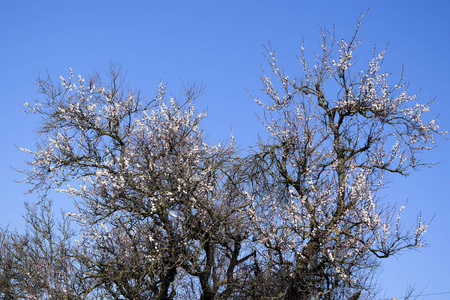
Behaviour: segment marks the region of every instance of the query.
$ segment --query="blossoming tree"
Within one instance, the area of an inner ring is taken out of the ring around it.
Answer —
[[[161,84],[155,97],[149,100],[126,87],[119,71],[113,66],[105,83],[98,75],[85,79],[72,73],[55,83],[49,78],[39,79],[38,83],[45,100],[27,108],[28,112],[41,115],[40,140],[32,153],[26,180],[44,201],[51,190],[63,193],[74,199],[76,210],[67,215],[78,224],[80,241],[69,245],[67,234],[63,240],[67,263],[58,255],[58,270],[75,270],[72,276],[62,276],[72,297],[119,299],[343,299],[370,298],[372,272],[381,261],[403,250],[423,246],[423,236],[428,225],[419,218],[414,232],[405,234],[401,229],[400,214],[404,206],[397,210],[381,200],[379,190],[385,186],[387,173],[403,175],[421,165],[417,153],[433,148],[435,135],[442,135],[434,119],[425,123],[423,116],[432,103],[419,104],[403,79],[396,83],[391,82],[390,74],[380,72],[385,52],[376,53],[362,71],[356,70],[355,53],[361,41],[357,39],[360,20],[355,35],[348,41],[336,39],[333,33],[322,31],[323,43],[312,67],[306,60],[303,46],[300,61],[303,71],[302,78],[290,76],[279,66],[275,53],[270,46],[266,48],[271,77],[265,71],[262,78],[264,97],[253,97],[265,111],[261,119],[267,129],[268,140],[260,140],[258,149],[238,157],[233,142],[212,146],[206,143],[200,125],[206,114],[196,112],[193,103],[200,90],[194,86],[185,89],[186,99],[165,98],[165,87]],[[21,282],[11,278],[22,266],[12,258],[20,249],[11,244],[12,235],[2,234],[0,255],[12,263],[0,265],[0,274],[10,296]],[[45,285],[38,293],[49,299],[52,292]],[[58,298],[65,291],[57,289]],[[35,273],[36,265],[29,268]]]
[[[355,64],[355,53],[361,42],[357,36],[360,25],[360,19],[354,36],[348,41],[336,39],[333,32],[322,31],[323,43],[312,67],[305,58],[304,47],[299,58],[303,71],[302,78],[290,76],[278,63],[274,49],[267,47],[267,59],[272,78],[263,70],[262,84],[265,98],[253,97],[265,111],[262,121],[267,129],[269,137],[267,141],[260,141],[259,150],[247,159],[247,172],[253,192],[252,218],[261,248],[260,252],[269,278],[277,278],[279,293],[288,299],[338,299],[370,289],[370,274],[383,258],[387,258],[402,250],[424,246],[422,237],[428,225],[418,217],[416,229],[410,234],[401,232],[400,215],[404,205],[397,211],[379,199],[379,190],[385,186],[387,173],[403,175],[421,165],[417,157],[419,152],[433,148],[435,135],[441,135],[435,119],[425,123],[423,116],[432,103],[420,104],[416,101],[417,95],[408,94],[408,84],[401,79],[392,85],[389,73],[380,72],[386,50],[376,53],[362,71]]]
[[[42,114],[43,122],[40,131],[42,138],[29,164],[31,169],[26,172],[28,180],[44,199],[51,188],[74,198],[78,211],[67,214],[81,225],[83,238],[76,250],[76,258],[89,270],[84,274],[90,279],[97,279],[97,286],[115,298],[135,299],[141,297],[161,299],[172,299],[180,289],[187,276],[198,279],[203,299],[212,299],[217,295],[229,295],[236,286],[235,269],[251,256],[239,257],[246,235],[244,213],[247,198],[239,192],[233,180],[233,145],[208,146],[204,141],[199,123],[205,114],[195,112],[192,102],[199,92],[194,86],[186,89],[186,99],[183,104],[172,98],[165,102],[165,88],[161,85],[155,99],[149,100],[140,97],[139,93],[127,90],[118,70],[113,65],[107,85],[96,76],[86,80],[80,76],[76,79],[71,70],[68,79],[60,76],[61,84],[55,84],[48,78],[39,80],[39,86],[47,101],[30,108],[28,112]]]

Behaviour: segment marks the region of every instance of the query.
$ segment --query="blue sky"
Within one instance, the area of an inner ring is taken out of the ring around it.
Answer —
[[[440,115],[441,127],[450,130],[450,104],[448,100],[448,73],[450,69],[450,60],[447,54],[450,44],[449,4],[445,1],[269,1],[262,0],[192,1],[23,1],[2,0],[0,4],[0,103],[2,107],[0,122],[0,208],[0,225],[22,228],[23,201],[34,201],[34,195],[23,195],[28,186],[17,183],[23,176],[12,168],[24,168],[27,155],[19,151],[14,145],[33,148],[38,118],[22,113],[23,103],[39,99],[36,84],[37,74],[66,74],[70,65],[76,73],[89,75],[95,70],[101,73],[107,70],[109,61],[121,64],[128,73],[128,81],[131,87],[140,89],[145,96],[153,97],[160,81],[167,83],[169,91],[176,95],[180,94],[181,82],[202,82],[206,88],[204,95],[196,104],[199,109],[208,109],[208,117],[203,124],[212,142],[228,139],[231,126],[237,143],[244,148],[256,142],[258,133],[263,130],[256,117],[257,107],[245,90],[258,92],[260,88],[260,65],[264,64],[263,47],[270,40],[279,57],[279,62],[298,75],[301,69],[296,60],[304,36],[306,51],[314,52],[320,42],[319,26],[331,28],[336,24],[336,35],[351,36],[360,14],[370,8],[369,14],[364,18],[361,33],[363,44],[358,54],[361,62],[370,59],[374,45],[383,48],[390,42],[383,70],[399,76],[403,65],[412,92],[421,89],[420,98],[423,102],[436,98],[432,112]],[[450,142],[439,139],[439,148],[421,155],[424,161],[442,162],[433,168],[424,168],[406,178],[393,177],[385,199],[400,204],[409,199],[405,216],[408,224],[413,224],[417,213],[421,211],[424,218],[429,219],[436,215],[427,237],[429,247],[401,255],[386,261],[379,280],[384,289],[380,296],[401,297],[408,284],[416,284],[418,293],[424,288],[424,294],[448,292],[450,233],[450,206],[447,191],[450,185]],[[448,299],[450,294],[424,296],[418,299]],[[62,200],[55,205],[63,205]]]

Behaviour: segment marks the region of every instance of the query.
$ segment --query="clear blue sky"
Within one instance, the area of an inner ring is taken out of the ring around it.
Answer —
[[[88,74],[95,70],[102,72],[107,69],[109,61],[120,63],[127,72],[130,86],[141,90],[144,95],[153,96],[161,79],[176,96],[180,91],[180,78],[185,82],[202,82],[206,88],[204,96],[196,103],[199,109],[208,108],[208,117],[204,125],[212,142],[228,138],[231,125],[238,144],[244,147],[254,143],[261,128],[255,116],[257,107],[245,90],[256,91],[260,89],[260,65],[265,63],[262,53],[263,47],[269,40],[279,55],[279,62],[300,75],[301,68],[296,59],[303,35],[307,51],[315,51],[320,41],[319,25],[331,28],[335,23],[337,35],[352,35],[358,15],[370,8],[369,14],[364,18],[361,34],[364,45],[359,53],[359,60],[369,60],[374,44],[383,47],[390,43],[383,70],[399,75],[404,64],[406,77],[411,82],[410,91],[422,90],[419,98],[423,101],[437,98],[432,111],[440,114],[440,123],[444,129],[450,129],[450,103],[448,99],[450,60],[448,53],[450,46],[449,1],[273,1],[257,0],[199,1],[26,1],[2,0],[0,4],[0,102],[2,108],[0,122],[0,224],[22,227],[23,201],[33,201],[35,196],[23,195],[28,186],[14,182],[24,177],[10,167],[23,168],[27,155],[16,149],[14,145],[33,148],[38,119],[21,112],[24,103],[39,99],[35,80],[38,73],[65,74],[70,65],[76,73]],[[418,291],[425,289],[424,294],[449,292],[450,246],[450,206],[448,192],[450,184],[450,142],[440,139],[440,146],[434,151],[423,154],[423,160],[442,163],[431,169],[425,168],[406,178],[392,178],[392,183],[386,192],[388,200],[401,204],[409,198],[406,220],[410,225],[414,223],[416,214],[420,211],[426,220],[436,215],[427,237],[430,246],[417,252],[409,252],[387,261],[380,276],[386,297],[401,297],[409,283],[415,283]],[[450,299],[450,294],[424,296],[419,299]]]

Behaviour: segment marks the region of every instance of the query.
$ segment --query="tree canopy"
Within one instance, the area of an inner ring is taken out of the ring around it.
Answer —
[[[267,139],[260,138],[258,145],[248,150],[238,150],[233,139],[213,146],[207,142],[201,124],[207,113],[197,111],[193,105],[203,89],[195,85],[184,87],[184,98],[166,97],[166,86],[161,84],[153,98],[142,97],[138,91],[129,89],[120,69],[112,64],[105,80],[98,74],[85,78],[70,71],[56,82],[50,76],[37,79],[43,100],[33,105],[26,103],[28,113],[42,115],[38,141],[34,150],[20,149],[30,154],[26,181],[41,201],[37,207],[27,206],[28,230],[23,234],[3,229],[0,235],[0,298],[5,299],[343,299],[373,298],[375,289],[372,279],[381,260],[404,250],[421,247],[428,224],[419,217],[414,231],[403,231],[400,215],[405,206],[398,208],[380,199],[380,190],[385,187],[388,174],[406,175],[421,165],[419,153],[434,148],[436,136],[443,135],[434,119],[426,122],[424,116],[433,102],[419,103],[417,94],[411,94],[402,74],[398,81],[392,81],[391,74],[381,71],[386,50],[376,51],[366,66],[355,59],[361,41],[358,36],[361,18],[354,34],[349,40],[336,38],[334,32],[322,30],[322,45],[313,62],[306,61],[304,45],[298,58],[302,71],[299,76],[289,75],[278,62],[275,51],[269,44],[266,48],[267,68],[263,68],[262,95],[250,94],[264,112],[259,118],[267,130]],[[51,213],[50,191],[64,193],[74,201],[76,210],[65,214],[59,224]],[[69,226],[76,223],[77,232]]]

